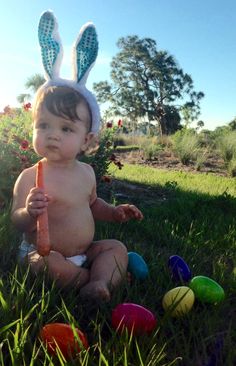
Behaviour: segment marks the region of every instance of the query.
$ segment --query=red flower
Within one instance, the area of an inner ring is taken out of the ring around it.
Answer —
[[[29,102],[25,104],[24,103],[23,107],[25,111],[29,111],[27,110],[31,109],[31,103]]]
[[[118,127],[122,127],[123,125],[123,123],[121,119],[119,119],[118,122]]]
[[[103,176],[102,175],[101,180],[106,183],[111,183],[111,177],[107,176]]]
[[[107,121],[106,127],[108,128],[112,128],[113,125],[111,121],[109,121],[108,123]]]
[[[20,149],[23,150],[28,150],[29,146],[29,142],[26,140],[22,140],[20,145]]]
[[[109,158],[109,160],[113,162],[116,161],[116,157],[115,154],[112,154]]]

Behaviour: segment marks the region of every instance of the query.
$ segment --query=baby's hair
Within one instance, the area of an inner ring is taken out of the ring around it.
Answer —
[[[33,118],[40,104],[44,104],[48,111],[54,115],[59,116],[57,117],[62,117],[75,122],[79,119],[79,115],[77,113],[77,106],[81,103],[85,103],[88,109],[90,117],[86,124],[87,130],[91,132],[92,117],[91,110],[88,103],[83,95],[77,91],[69,87],[65,86],[54,86],[40,89],[36,97],[33,110]]]

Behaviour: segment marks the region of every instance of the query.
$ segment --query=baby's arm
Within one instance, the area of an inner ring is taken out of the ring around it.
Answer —
[[[128,204],[123,204],[116,206],[111,205],[106,202],[100,198],[96,198],[96,199],[92,205],[91,208],[92,213],[95,220],[109,221],[118,222],[125,222],[130,220],[131,219],[143,220],[143,215],[142,213],[136,206]]]
[[[96,181],[95,176],[93,171],[93,179],[94,183],[93,188],[90,199],[90,206],[93,216],[95,220],[107,221],[116,222],[125,222],[131,219],[143,220],[143,214],[136,206],[128,204],[123,204],[116,206],[109,204],[102,199],[97,197],[96,188]]]
[[[37,216],[41,214],[46,208],[48,204],[48,200],[44,193],[42,189],[36,188],[34,187],[35,181],[34,183],[35,171],[33,173],[31,168],[22,172],[18,178],[15,184],[13,194],[13,201],[11,215],[12,221],[15,226],[21,231],[34,231],[36,228],[36,222]]]

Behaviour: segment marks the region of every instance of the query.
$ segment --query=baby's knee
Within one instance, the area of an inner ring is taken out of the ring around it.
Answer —
[[[112,239],[110,244],[111,244],[112,249],[116,252],[123,256],[128,258],[128,254],[126,246],[120,241],[115,239]]]

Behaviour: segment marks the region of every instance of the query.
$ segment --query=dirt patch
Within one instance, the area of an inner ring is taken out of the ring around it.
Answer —
[[[209,155],[203,163],[198,167],[195,162],[191,162],[187,165],[182,164],[180,160],[170,152],[161,152],[158,157],[154,159],[148,160],[144,158],[144,154],[140,151],[135,151],[127,152],[123,152],[119,151],[114,153],[122,163],[138,164],[152,167],[160,169],[172,170],[179,171],[196,172],[201,173],[210,173],[222,176],[229,176],[223,160],[217,156]]]

